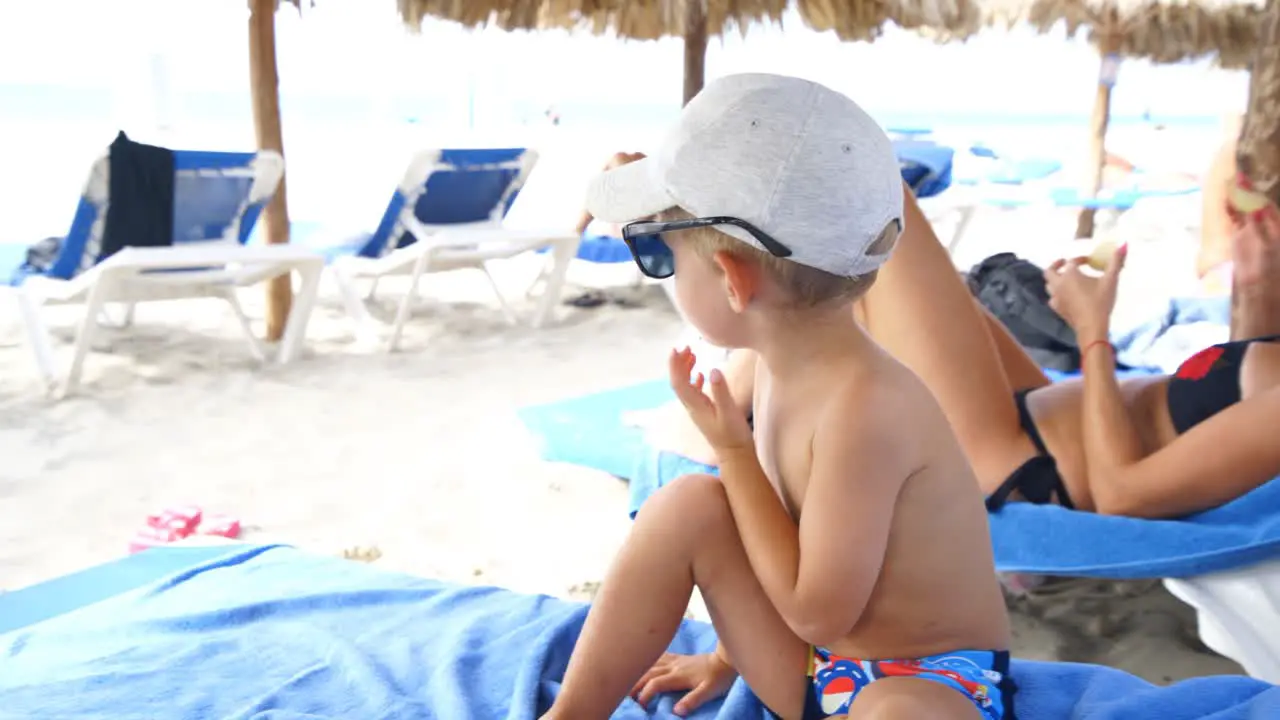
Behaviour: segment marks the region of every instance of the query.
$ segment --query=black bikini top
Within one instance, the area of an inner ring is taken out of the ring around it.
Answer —
[[[1240,367],[1248,346],[1255,342],[1274,342],[1280,339],[1279,334],[1209,346],[1184,361],[1170,378],[1167,388],[1167,403],[1172,422],[1179,435],[1241,400],[1240,383]]]

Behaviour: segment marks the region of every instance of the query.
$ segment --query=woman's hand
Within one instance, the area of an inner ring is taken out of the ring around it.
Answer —
[[[637,702],[646,707],[659,694],[673,692],[688,691],[674,706],[674,714],[683,717],[708,701],[722,696],[728,691],[737,676],[736,670],[714,653],[698,655],[684,655],[665,653],[640,680],[633,689],[631,695]]]
[[[697,358],[689,348],[672,352],[669,361],[670,381],[677,397],[694,423],[717,454],[751,448],[754,452],[754,443],[750,426],[731,396],[724,375],[717,369],[710,373],[710,397],[703,390],[705,377],[700,373],[691,378]]]
[[[1088,343],[1108,339],[1110,317],[1115,305],[1119,277],[1124,265],[1127,254],[1127,245],[1122,245],[1115,252],[1100,276],[1086,275],[1081,268],[1087,265],[1087,257],[1056,261],[1044,273],[1050,300],[1049,304],[1075,331],[1082,346]]]
[[[1237,224],[1232,240],[1233,281],[1237,289],[1249,291],[1266,288],[1269,284],[1272,290],[1280,293],[1280,211],[1273,205],[1269,205],[1264,209],[1245,217]]]

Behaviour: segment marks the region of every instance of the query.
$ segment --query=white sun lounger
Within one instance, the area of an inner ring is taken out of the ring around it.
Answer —
[[[266,351],[255,337],[236,296],[236,290],[296,270],[301,277],[300,291],[296,295],[277,357],[282,364],[297,355],[314,302],[324,258],[311,250],[287,245],[245,246],[253,225],[280,182],[284,167],[283,158],[275,152],[243,153],[174,151],[174,245],[158,247],[126,247],[104,259],[99,256],[109,200],[109,155],[95,161],[74,219],[51,268],[40,274],[19,274],[10,284],[40,375],[48,390],[60,396],[75,389],[100,316],[108,303],[126,304],[125,324],[131,322],[136,303],[201,297],[220,298],[230,303],[257,359],[266,359]],[[83,304],[84,312],[72,349],[72,358],[59,383],[57,361],[40,308],[57,304]]]
[[[1240,664],[1250,676],[1280,685],[1280,559],[1234,570],[1177,579],[1164,579],[1164,584],[1172,594],[1197,610],[1200,637],[1206,646]]]
[[[361,245],[346,249],[354,252],[333,258],[330,267],[358,333],[367,338],[378,335],[355,282],[372,279],[375,290],[378,279],[393,275],[409,275],[411,288],[401,300],[391,330],[390,349],[396,349],[423,274],[460,269],[480,269],[492,287],[509,322],[517,320],[487,268],[489,262],[549,247],[551,264],[532,325],[540,328],[549,318],[559,298],[570,262],[575,256],[580,239],[572,230],[534,231],[515,230],[504,226],[503,220],[537,162],[537,152],[516,147],[512,149],[440,149],[424,151],[415,156],[393,196],[376,231]]]

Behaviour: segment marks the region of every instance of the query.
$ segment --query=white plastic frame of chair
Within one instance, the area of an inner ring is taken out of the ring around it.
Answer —
[[[1234,570],[1185,578],[1169,578],[1164,580],[1165,587],[1176,597],[1196,609],[1201,639],[1209,648],[1239,663],[1250,676],[1272,683],[1280,683],[1280,558]]]
[[[62,398],[76,388],[99,316],[110,302],[126,304],[125,324],[131,323],[136,303],[202,297],[221,298],[231,307],[256,359],[266,361],[266,350],[256,338],[236,294],[237,289],[297,270],[301,280],[276,357],[279,363],[288,363],[298,352],[317,295],[324,257],[308,249],[286,245],[246,247],[239,242],[240,219],[250,205],[264,201],[274,193],[284,173],[284,158],[272,151],[261,151],[248,168],[181,171],[177,172],[251,173],[254,180],[251,190],[221,239],[204,242],[153,248],[127,247],[100,262],[94,263],[67,280],[32,275],[13,290],[41,378],[50,393]],[[83,303],[86,307],[74,340],[72,359],[60,384],[49,332],[42,319],[40,309],[47,305]],[[96,223],[104,222],[110,166],[105,156],[96,161],[83,197],[101,208]],[[100,226],[91,237],[100,237]]]
[[[429,273],[463,269],[477,269],[484,274],[508,322],[514,325],[518,320],[486,265],[489,261],[505,259],[545,247],[551,250],[553,265],[531,324],[537,329],[546,324],[558,301],[570,262],[577,253],[580,237],[570,230],[542,231],[513,230],[503,225],[507,197],[521,189],[536,165],[539,156],[535,150],[525,150],[519,158],[519,170],[502,202],[497,203],[486,221],[443,225],[428,225],[416,218],[415,209],[432,172],[447,165],[441,165],[441,149],[421,151],[413,158],[398,188],[405,200],[397,222],[417,239],[406,247],[391,249],[378,258],[342,257],[335,260],[330,268],[347,310],[355,321],[358,335],[367,341],[376,341],[378,333],[354,281],[371,278],[375,288],[379,279],[393,275],[410,275],[410,286],[398,305],[387,346],[390,351],[398,349],[411,307],[416,300],[422,276]],[[387,242],[395,242],[395,232]]]

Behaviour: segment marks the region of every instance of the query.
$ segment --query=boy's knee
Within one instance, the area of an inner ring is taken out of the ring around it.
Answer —
[[[731,519],[727,497],[720,479],[710,474],[689,474],[677,478],[654,494],[644,507],[644,511],[649,511],[651,507],[656,506],[658,512],[677,515],[695,527],[725,519]]]

